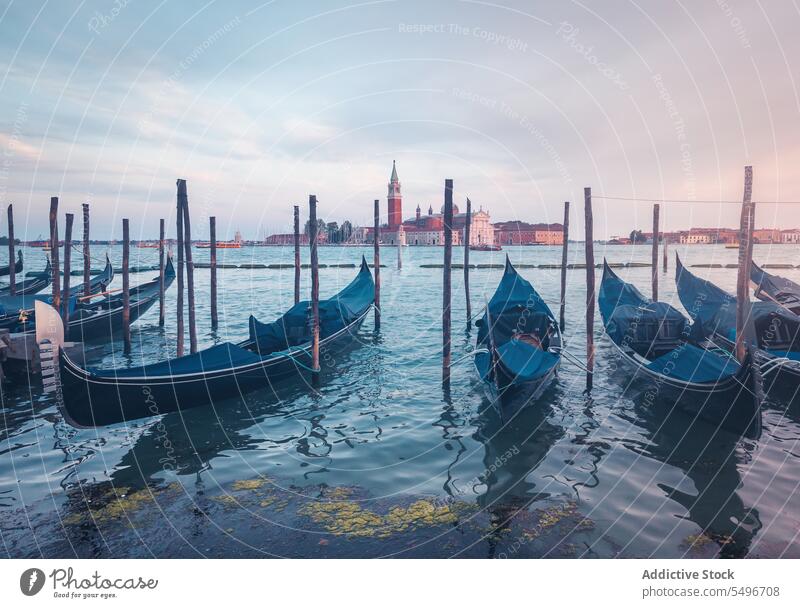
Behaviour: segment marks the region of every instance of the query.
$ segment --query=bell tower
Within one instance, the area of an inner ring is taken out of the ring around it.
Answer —
[[[395,161],[393,161],[393,166],[389,184],[388,185],[388,226],[389,230],[393,230],[402,224],[402,204],[401,185],[399,181],[396,169]]]

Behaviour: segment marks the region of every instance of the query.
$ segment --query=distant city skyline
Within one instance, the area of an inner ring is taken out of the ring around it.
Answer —
[[[60,196],[60,222],[84,202],[92,203],[92,231],[95,238],[120,238],[122,217],[130,217],[132,238],[152,239],[162,216],[174,234],[175,179],[187,178],[194,234],[207,239],[209,215],[216,215],[219,239],[230,239],[238,228],[249,241],[291,229],[292,206],[299,203],[305,222],[309,193],[318,195],[320,218],[370,225],[373,199],[381,199],[382,221],[386,221],[386,185],[393,158],[402,173],[406,220],[415,206],[440,208],[445,177],[455,180],[455,201],[462,206],[467,196],[497,221],[561,222],[563,200],[572,201],[572,231],[583,231],[583,186],[593,187],[595,234],[602,240],[648,226],[652,203],[603,200],[600,195],[688,200],[741,200],[744,164],[755,166],[755,201],[800,201],[800,96],[797,91],[798,13],[793,5],[725,1],[675,7],[651,0],[634,4],[586,6],[578,3],[512,2],[506,5],[448,1],[433,4],[415,1],[344,5],[327,2],[211,3],[197,7],[90,1],[78,5],[11,2],[0,14],[0,205],[15,203],[16,234],[27,241],[46,234],[49,197]],[[736,226],[732,205],[668,204],[662,207],[662,227],[671,231],[698,226]],[[757,226],[787,228],[800,225],[800,205],[757,207]]]

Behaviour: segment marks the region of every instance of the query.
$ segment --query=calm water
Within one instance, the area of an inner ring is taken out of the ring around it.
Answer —
[[[322,388],[317,395],[301,382],[177,414],[94,430],[71,429],[38,387],[4,386],[0,435],[0,525],[3,554],[11,556],[431,556],[800,556],[800,407],[787,396],[772,396],[764,408],[763,435],[757,440],[743,439],[679,415],[643,409],[623,370],[615,371],[610,345],[597,323],[597,371],[591,399],[583,394],[585,374],[566,362],[556,384],[537,405],[503,420],[489,402],[468,359],[454,368],[450,395],[443,394],[440,382],[441,270],[418,267],[443,260],[441,248],[406,248],[403,270],[396,270],[396,249],[382,249],[382,329],[374,335],[371,316],[364,324],[357,347],[325,358]],[[220,269],[220,329],[210,331],[207,269],[195,271],[200,347],[245,338],[249,314],[270,321],[292,304],[292,271]],[[157,306],[133,326],[134,352],[130,359],[121,354],[121,344],[98,345],[96,365],[124,366],[174,355],[174,285],[169,295],[167,329],[157,326]],[[585,270],[568,273],[567,338],[569,350],[584,358]],[[453,277],[454,360],[468,353],[476,332],[466,332],[462,270]],[[221,263],[289,263],[292,251],[281,247],[221,251]],[[676,247],[687,263],[735,263],[737,251],[715,246]],[[474,311],[494,292],[502,270],[480,269],[470,272]],[[560,271],[524,269],[520,270],[556,310]],[[513,263],[559,263],[558,247],[507,248]],[[597,247],[596,256],[615,262],[649,261],[650,247]],[[798,262],[799,247],[756,245],[755,258],[759,263]],[[354,276],[355,268],[328,268],[320,271],[322,297],[335,293]],[[357,263],[367,248],[321,248],[322,264]],[[649,294],[649,268],[631,268],[619,273]],[[696,270],[732,291],[735,269]],[[661,298],[677,305],[671,260],[669,274],[661,276]],[[502,263],[505,253],[470,253],[472,263]],[[133,250],[134,264],[156,264],[157,250]],[[27,250],[25,271],[43,267],[43,252]],[[570,261],[582,262],[583,245],[572,245]],[[775,271],[800,282],[800,270]],[[196,261],[205,261],[209,252],[195,249]],[[151,279],[151,272],[134,275],[134,282]],[[111,259],[118,263],[122,252],[112,247]]]

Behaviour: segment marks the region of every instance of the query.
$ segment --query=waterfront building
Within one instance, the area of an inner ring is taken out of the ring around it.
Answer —
[[[517,220],[494,223],[494,243],[501,246],[508,245],[563,245],[563,225],[559,223],[539,223],[533,224]]]
[[[800,229],[796,229],[781,230],[781,242],[787,244],[796,244],[800,243]]]

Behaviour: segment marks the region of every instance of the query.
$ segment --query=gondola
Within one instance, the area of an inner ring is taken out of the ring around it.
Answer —
[[[82,369],[60,348],[60,406],[67,422],[78,427],[89,427],[119,423],[210,404],[257,388],[270,387],[273,382],[301,377],[311,368],[311,337],[309,321],[310,305],[308,301],[301,301],[272,323],[261,323],[251,316],[249,322],[249,338],[240,344],[223,343],[193,354],[162,362],[126,369]],[[320,351],[335,356],[337,350],[349,344],[374,303],[374,281],[364,259],[355,279],[337,295],[319,303],[320,327]],[[49,335],[58,343],[58,317],[51,308],[40,302],[36,307],[51,318],[45,330],[37,334],[37,342]]]
[[[24,280],[15,282],[15,292],[17,296],[28,295],[34,294],[40,291],[49,285],[51,281],[52,275],[50,259],[48,257],[46,266],[44,270],[39,272],[28,272]],[[10,296],[10,285],[5,285],[0,288],[0,297]]]
[[[751,282],[754,287],[754,295],[760,300],[775,303],[795,314],[800,316],[800,285],[786,278],[773,275],[765,271],[753,262],[751,270]]]
[[[753,354],[763,376],[773,379],[780,375],[783,385],[795,389],[800,381],[800,318],[779,304],[767,301],[750,302],[750,317],[754,325],[756,344]],[[678,295],[684,307],[705,336],[714,341],[716,345],[732,352],[736,341],[736,298],[712,283],[694,275],[682,265],[680,258],[676,256],[676,279]]]
[[[645,296],[634,286],[620,279],[604,261],[603,275],[598,296],[598,305],[606,333],[619,355],[634,369],[634,379],[645,381],[651,401],[679,407],[687,412],[733,431],[757,433],[760,426],[760,405],[752,396],[749,361],[742,366],[727,352],[715,349],[696,333],[696,329],[682,313],[667,303],[653,301]]]
[[[562,341],[558,323],[547,305],[529,282],[519,275],[507,256],[503,276],[482,317],[477,323],[479,328],[474,359],[480,377],[490,388],[496,403],[526,404],[537,400],[555,377],[560,364]]]
[[[15,264],[14,269],[15,274],[21,273],[23,269],[23,255],[21,249],[18,253],[18,258]],[[0,269],[0,276],[6,276],[10,275],[10,271],[8,266],[2,266]]]
[[[32,333],[36,330],[34,322],[35,316],[34,308],[36,300],[52,305],[52,295],[48,294],[33,295],[29,294],[13,296],[8,295],[0,297],[0,328],[9,330],[14,333]],[[101,272],[91,278],[89,284],[89,290],[92,295],[104,291],[113,279],[114,275],[113,267],[106,256],[106,266]],[[69,303],[71,314],[89,306],[84,304],[85,283],[81,283],[69,289]]]
[[[100,338],[114,339],[114,334],[122,329],[123,297],[121,293],[110,295],[100,292],[94,295],[103,299],[96,300],[85,299],[79,295],[82,291],[74,292],[70,290],[72,294],[70,301],[69,332],[64,332],[68,339],[74,341],[87,341]],[[152,280],[130,289],[130,323],[134,322],[147,312],[159,299],[159,277],[155,276]],[[164,289],[168,289],[176,276],[171,257],[167,257],[164,274]],[[15,330],[19,333],[35,334],[36,330],[36,317],[35,313],[28,317],[24,325],[20,324]],[[40,300],[49,304],[49,298]]]

